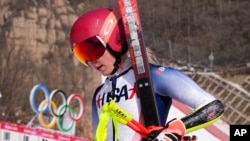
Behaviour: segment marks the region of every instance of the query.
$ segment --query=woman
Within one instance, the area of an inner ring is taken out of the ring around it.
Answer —
[[[143,125],[143,118],[141,114],[140,100],[134,92],[134,88],[135,78],[131,62],[128,53],[128,47],[121,18],[116,10],[105,8],[93,10],[80,16],[75,22],[72,27],[70,35],[70,41],[71,47],[77,59],[85,65],[90,66],[96,69],[107,78],[103,84],[97,88],[93,96],[92,109],[92,113],[94,133],[95,133],[97,127],[102,106],[106,103],[113,100],[126,111],[134,116],[132,117]],[[170,141],[177,141],[186,133],[202,128],[214,122],[222,116],[224,111],[222,103],[214,97],[202,89],[191,79],[176,69],[169,67],[165,67],[154,64],[150,64],[150,69],[152,80],[161,126],[156,128],[150,128],[151,134],[144,138],[148,140],[156,140],[167,139]],[[118,129],[120,133],[116,138],[111,119],[108,125],[108,131],[107,140],[110,141],[117,139],[120,141],[137,141],[143,139],[140,135],[128,127],[123,125],[118,125]],[[172,99],[174,99],[194,109],[194,111],[189,115],[180,119],[176,119],[172,120],[165,126]]]

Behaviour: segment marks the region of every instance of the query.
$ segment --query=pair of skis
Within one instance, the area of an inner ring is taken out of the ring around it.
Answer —
[[[129,47],[129,51],[135,76],[136,82],[137,92],[139,95],[141,104],[142,112],[144,119],[145,126],[148,127],[153,125],[156,126],[160,125],[156,103],[150,75],[149,66],[146,50],[144,43],[142,31],[142,28],[140,20],[139,12],[136,0],[118,0],[120,11],[122,18],[126,36]]]

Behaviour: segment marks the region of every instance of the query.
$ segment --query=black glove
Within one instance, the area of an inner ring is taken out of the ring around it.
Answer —
[[[186,130],[185,126],[181,120],[177,120],[175,119],[171,121],[167,123],[168,124],[164,127],[152,126],[150,129],[150,133],[146,139],[148,141],[180,141],[181,139],[184,135],[186,131]]]

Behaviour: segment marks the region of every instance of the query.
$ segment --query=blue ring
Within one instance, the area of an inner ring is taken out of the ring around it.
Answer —
[[[50,94],[48,89],[45,85],[41,84],[36,84],[38,85],[35,85],[32,89],[30,93],[30,101],[31,107],[36,114],[39,114],[40,112],[37,105],[36,104],[35,97],[39,89],[42,89],[43,93],[44,92],[46,100],[49,100],[49,94]],[[47,111],[48,107],[48,103],[45,108],[41,111],[41,112],[45,113],[43,112]]]

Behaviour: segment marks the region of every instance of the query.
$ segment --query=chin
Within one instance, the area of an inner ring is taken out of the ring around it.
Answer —
[[[107,75],[111,74],[105,71],[99,70],[100,73],[104,76],[109,76]]]

